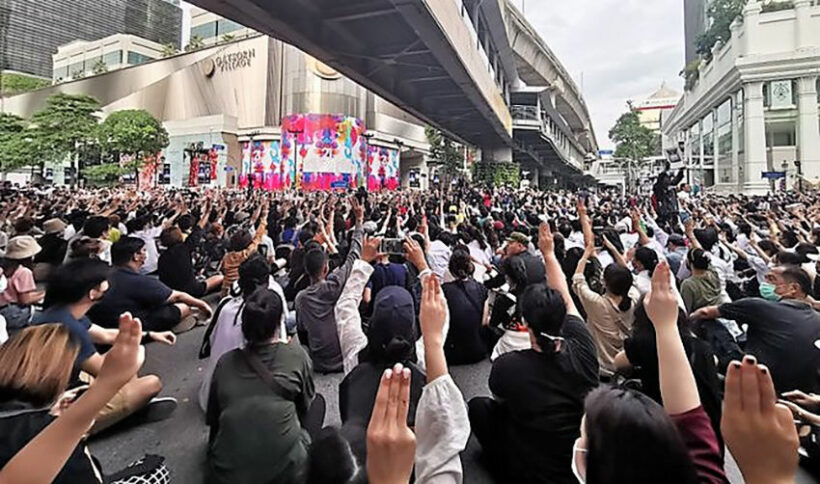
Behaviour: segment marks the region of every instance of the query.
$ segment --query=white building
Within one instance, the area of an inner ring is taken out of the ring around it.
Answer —
[[[246,38],[258,33],[254,30],[246,27],[238,23],[201,8],[195,6],[191,6],[191,28],[190,33],[192,38],[196,37],[202,40],[204,45],[209,45],[230,40]]]
[[[78,40],[58,47],[57,53],[53,54],[53,82],[57,83],[80,78],[129,66],[141,64],[161,57],[163,45],[137,36],[125,34],[117,34],[93,41]]]
[[[641,124],[655,133],[660,134],[662,129],[662,124],[669,116],[676,106],[680,97],[680,93],[669,87],[664,81],[658,90],[653,93],[644,100],[635,106],[639,114]]]
[[[742,18],[731,25],[731,39],[724,45],[717,44],[713,50],[713,61],[700,65],[698,81],[684,96],[665,124],[664,133],[669,139],[684,143],[685,158],[689,160],[691,181],[726,192],[762,193],[774,186],[762,177],[762,172],[787,171],[788,186],[792,186],[800,171],[805,181],[820,183],[820,123],[818,109],[820,102],[820,4],[811,0],[794,0],[793,7],[778,10],[758,0],[750,0],[744,9]]]

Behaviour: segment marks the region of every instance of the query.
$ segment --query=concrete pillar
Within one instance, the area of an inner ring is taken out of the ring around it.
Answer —
[[[744,171],[745,175],[744,186],[744,192],[751,193],[765,193],[769,185],[761,178],[761,173],[768,170],[765,137],[765,120],[762,87],[764,82],[751,82],[744,85],[745,115],[745,134],[744,138],[745,146],[745,162]]]
[[[805,178],[813,181],[820,177],[820,122],[818,110],[817,76],[798,78],[798,109],[799,113],[798,132],[798,147],[799,151],[798,158],[802,163],[802,171]]]
[[[482,158],[484,161],[499,162],[513,162],[513,152],[511,147],[503,146],[497,146],[495,147],[485,147],[481,149]]]
[[[731,135],[732,141],[731,164],[731,171],[733,179],[731,182],[732,190],[736,189],[742,186],[741,175],[743,170],[740,170],[739,159],[739,125],[738,118],[740,112],[737,105],[737,94],[735,93],[731,98]]]
[[[743,10],[743,21],[745,30],[743,52],[746,53],[752,53],[759,52],[760,43],[768,40],[766,39],[761,39],[759,33],[759,19],[762,9],[762,3],[758,0],[750,0]]]
[[[530,186],[535,189],[540,188],[540,171],[538,167],[534,167],[530,170],[531,172],[530,176],[531,182]]]
[[[811,39],[812,34],[810,25],[812,21],[811,9],[811,0],[794,0],[794,8],[796,13],[795,34],[795,48],[798,50],[814,47],[814,44]]]

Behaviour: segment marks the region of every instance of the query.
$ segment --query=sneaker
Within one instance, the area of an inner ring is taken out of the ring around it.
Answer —
[[[195,314],[191,314],[181,320],[172,330],[176,334],[180,334],[189,331],[195,327],[197,323],[197,319]]]
[[[136,415],[142,423],[147,423],[161,421],[170,417],[174,412],[178,405],[177,399],[170,397],[155,397],[141,410]]]

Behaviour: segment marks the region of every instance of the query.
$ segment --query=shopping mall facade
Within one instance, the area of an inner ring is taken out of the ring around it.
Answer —
[[[170,144],[160,156],[157,172],[148,178],[156,183],[177,186],[205,185],[234,187],[249,184],[271,188],[302,186],[325,188],[367,184],[372,187],[410,186],[425,189],[436,174],[427,167],[429,148],[423,123],[294,47],[267,36],[257,35],[62,84],[4,99],[4,111],[28,117],[43,106],[47,97],[58,92],[91,95],[101,102],[103,116],[122,109],[145,109],[161,121],[169,134]],[[66,166],[46,166],[47,175],[57,184],[70,182],[71,170]]]

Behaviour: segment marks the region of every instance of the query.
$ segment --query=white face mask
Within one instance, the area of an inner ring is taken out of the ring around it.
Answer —
[[[577,465],[578,454],[583,454],[585,459],[586,457],[587,449],[580,448],[577,440],[573,446],[572,458],[571,467],[573,473],[580,484],[585,484],[585,477],[581,475]]]

